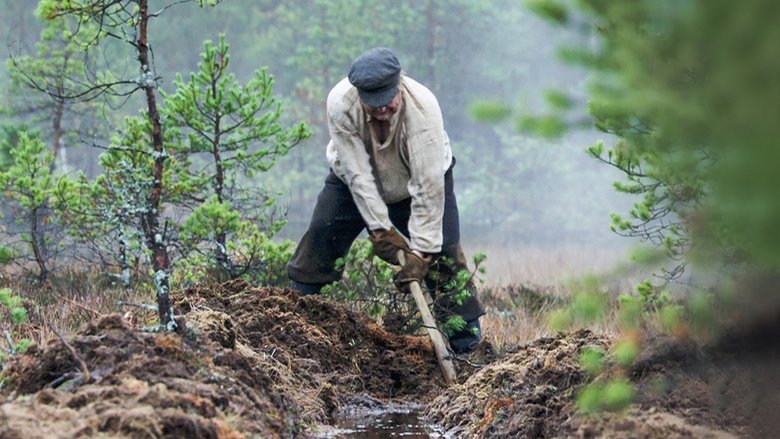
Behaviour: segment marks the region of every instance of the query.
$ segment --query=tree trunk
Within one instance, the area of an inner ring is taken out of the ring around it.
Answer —
[[[54,159],[50,166],[50,170],[53,174],[56,169],[57,161],[60,155],[62,132],[62,120],[64,112],[64,104],[61,102],[57,102],[54,111],[52,122],[52,141],[51,150]],[[65,163],[60,163],[60,166],[64,171]]]
[[[45,251],[41,245],[44,239],[41,235],[42,234],[40,226],[41,217],[39,208],[33,208],[30,219],[30,223],[31,227],[30,232],[30,243],[35,261],[39,268],[39,273],[38,277],[40,282],[42,283],[46,281],[49,273],[46,264]]]
[[[212,145],[212,153],[215,165],[215,179],[214,184],[215,194],[220,203],[224,201],[223,195],[224,187],[224,166],[221,159],[220,143],[221,131],[221,118],[218,113],[214,120],[214,139]],[[215,238],[216,243],[215,254],[217,273],[220,278],[231,278],[233,270],[228,257],[226,244],[227,236],[224,230],[216,233]],[[213,96],[217,96],[218,76],[212,78],[211,87]]]
[[[153,75],[150,63],[148,41],[148,23],[149,19],[148,0],[139,0],[139,35],[137,45],[139,62],[141,66],[142,82],[146,97],[148,116],[150,120],[152,129],[151,136],[154,154],[153,183],[148,198],[148,208],[142,220],[147,247],[151,250],[160,322],[163,327],[173,330],[176,326],[170,304],[170,288],[169,275],[170,261],[166,246],[166,240],[165,231],[160,228],[160,208],[161,204],[163,175],[166,157],[164,149],[162,127],[155,96],[156,81]]]
[[[128,240],[125,227],[124,225],[120,225],[119,242],[119,256],[121,271],[120,280],[124,288],[129,289],[131,288],[131,271],[130,258],[128,246]]]

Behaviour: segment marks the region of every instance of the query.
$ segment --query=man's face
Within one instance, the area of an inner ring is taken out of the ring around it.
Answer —
[[[397,112],[401,102],[401,90],[400,89],[396,95],[393,98],[390,103],[385,106],[381,107],[373,107],[363,103],[364,107],[371,117],[372,119],[380,121],[387,121]]]

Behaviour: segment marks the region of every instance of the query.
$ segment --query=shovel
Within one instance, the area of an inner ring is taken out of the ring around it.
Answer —
[[[446,384],[450,385],[456,382],[456,373],[452,362],[448,354],[448,345],[442,334],[438,329],[422,291],[420,284],[416,281],[412,281],[409,286],[410,290],[422,317],[423,323],[431,340]],[[399,250],[397,254],[398,259],[402,266],[405,264],[405,256],[403,250]]]

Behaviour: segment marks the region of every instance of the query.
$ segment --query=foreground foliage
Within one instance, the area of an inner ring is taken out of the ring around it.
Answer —
[[[624,331],[621,342],[612,348],[610,358],[623,366],[631,364],[641,352],[638,333],[652,326],[679,337],[694,336],[701,341],[711,340],[730,325],[750,325],[775,315],[780,305],[774,284],[780,267],[780,236],[773,231],[780,218],[780,207],[775,193],[780,181],[773,164],[780,160],[776,143],[780,130],[777,124],[780,87],[774,79],[780,71],[771,41],[777,39],[780,8],[776,2],[758,1],[736,4],[721,0],[610,2],[595,0],[543,0],[529,2],[534,10],[559,26],[578,29],[598,43],[564,48],[563,58],[586,68],[592,76],[586,109],[576,98],[551,93],[552,115],[523,119],[524,126],[548,135],[557,135],[580,121],[576,112],[587,111],[591,123],[615,141],[599,142],[586,150],[591,157],[622,172],[626,180],[613,184],[618,192],[634,195],[638,200],[629,212],[612,214],[612,231],[650,244],[651,249],[635,252],[634,260],[660,268],[653,279],[638,284],[635,295],[620,297],[618,316]],[[606,308],[607,295],[598,288],[583,289],[570,306],[553,314],[552,321],[560,327],[587,323],[603,314],[590,311]],[[630,388],[625,381],[617,381],[584,390],[579,403],[586,410],[620,407],[630,401]],[[688,271],[687,297],[673,299],[667,290]],[[605,403],[605,399],[624,402],[619,404]]]
[[[640,197],[630,213],[613,215],[613,229],[618,233],[640,238],[661,248],[666,256],[684,265],[690,262],[722,264],[752,264],[774,269],[780,266],[780,237],[771,231],[780,218],[780,211],[773,189],[780,184],[777,174],[769,164],[779,159],[776,146],[779,87],[770,78],[780,70],[770,42],[777,33],[775,22],[780,15],[780,9],[775,2],[755,1],[740,6],[726,1],[643,1],[630,4],[585,0],[572,2],[554,1],[531,2],[538,11],[562,26],[580,27],[598,39],[599,45],[567,47],[563,52],[567,60],[580,64],[593,73],[587,109],[597,128],[616,137],[614,145],[599,143],[587,149],[591,156],[622,171],[627,181],[615,183],[616,190]],[[574,102],[558,108],[560,118],[583,109]],[[666,273],[672,277],[679,274],[678,269]]]

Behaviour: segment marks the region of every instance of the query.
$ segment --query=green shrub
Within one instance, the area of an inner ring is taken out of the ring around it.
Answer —
[[[322,293],[328,297],[340,302],[348,303],[352,309],[366,314],[373,318],[380,318],[389,313],[402,316],[404,321],[408,323],[412,316],[415,306],[411,297],[407,297],[396,288],[393,282],[394,271],[391,265],[373,255],[373,249],[370,242],[364,239],[357,239],[346,256],[337,260],[336,267],[344,273],[341,280],[324,287]]]
[[[368,240],[357,239],[345,257],[336,261],[337,269],[343,270],[342,279],[324,287],[322,291],[325,296],[337,301],[347,303],[353,310],[366,314],[374,319],[393,318],[393,329],[403,333],[417,333],[421,325],[416,304],[412,296],[399,291],[392,281],[396,268],[374,256],[372,246]],[[442,284],[437,282],[436,301],[452,298],[454,302],[460,304],[472,294],[473,280],[477,273],[484,273],[483,263],[486,258],[484,254],[476,254],[473,260],[476,267],[473,272],[463,270]],[[440,323],[440,328],[445,334],[450,335],[463,329],[467,324],[460,316],[452,315]],[[440,258],[436,264],[452,264],[445,258]],[[436,272],[432,271],[429,276],[436,281]]]
[[[6,357],[25,352],[33,341],[25,338],[20,338],[14,328],[24,324],[27,320],[27,311],[20,296],[14,294],[12,290],[8,288],[0,288],[0,328],[2,328],[2,340],[0,340],[0,370]]]

